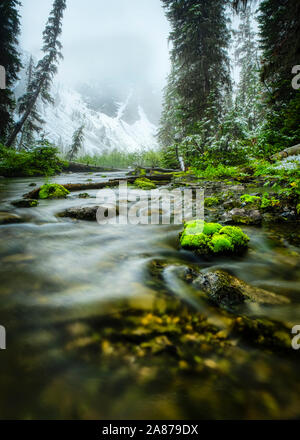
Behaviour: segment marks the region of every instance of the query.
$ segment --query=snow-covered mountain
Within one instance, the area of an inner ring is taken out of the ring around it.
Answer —
[[[68,152],[74,131],[84,124],[84,145],[80,155],[85,154],[94,155],[115,149],[128,152],[157,147],[157,142],[155,136],[157,129],[155,123],[157,119],[157,109],[153,103],[158,101],[151,90],[142,96],[133,88],[121,93],[114,88],[111,89],[104,84],[82,85],[76,90],[69,88],[62,84],[54,82],[51,95],[54,99],[54,105],[38,102],[40,114],[45,123],[42,128],[46,138],[56,144],[63,153]],[[15,91],[16,99],[24,93],[26,86],[26,66],[21,73]],[[23,63],[24,67],[28,64],[29,54],[23,51],[24,56]]]
[[[52,93],[55,100],[54,105],[40,103],[41,116],[45,121],[43,128],[47,138],[54,142],[64,152],[68,151],[74,131],[81,125],[84,124],[84,149],[83,154],[95,155],[107,150],[135,151],[144,148],[157,148],[155,136],[156,132],[156,126],[150,122],[141,106],[137,106],[138,118],[135,122],[131,124],[122,119],[130,98],[130,95],[124,103],[120,103],[116,116],[109,116],[102,112],[91,109],[82,96],[77,91],[69,89],[61,85],[56,85]]]

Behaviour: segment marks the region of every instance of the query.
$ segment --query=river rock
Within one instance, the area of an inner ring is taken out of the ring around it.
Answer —
[[[97,220],[96,216],[98,209],[98,208],[102,208],[105,216],[106,217],[108,216],[109,210],[112,207],[104,206],[86,206],[84,207],[73,207],[66,210],[58,214],[56,214],[60,217],[67,217],[82,220],[92,221],[96,221]],[[120,214],[119,213],[119,210],[117,206],[115,208],[116,215]],[[110,217],[111,219],[111,214]]]
[[[257,225],[261,224],[262,220],[262,216],[259,210],[256,209],[248,210],[244,208],[235,208],[231,210],[226,212],[222,215],[221,220],[223,223],[230,224],[238,224],[253,225]]]
[[[203,291],[212,301],[219,305],[227,307],[241,304],[245,302],[256,302],[262,304],[286,304],[290,302],[288,298],[260,288],[252,286],[236,277],[231,275],[224,271],[220,270],[217,270],[200,274],[193,282],[193,286],[198,289]]]
[[[19,199],[21,200],[16,200],[10,203],[13,205],[19,208],[28,208],[35,207],[38,205],[38,201],[33,199]]]
[[[0,212],[0,225],[16,223],[20,223],[23,222],[23,218],[18,215],[12,213],[6,212]]]

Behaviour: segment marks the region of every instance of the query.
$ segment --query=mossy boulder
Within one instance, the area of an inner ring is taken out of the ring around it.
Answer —
[[[41,199],[66,198],[69,193],[70,193],[64,186],[57,184],[44,184],[40,189],[39,194],[39,198]]]
[[[260,288],[251,285],[224,271],[220,270],[216,270],[200,274],[193,282],[193,286],[205,293],[208,297],[211,300],[218,305],[225,307],[241,304],[244,302],[254,302],[264,304],[288,304],[289,302],[288,298]]]
[[[247,249],[249,238],[239,227],[229,226],[224,227],[218,223],[207,223],[200,220],[185,222],[184,230],[180,236],[180,243],[183,249],[193,250],[202,255],[211,255],[232,253],[237,254],[246,249]]]
[[[206,197],[204,203],[205,207],[211,207],[215,206],[219,204],[219,198],[217,197]]]
[[[250,209],[250,210],[243,208],[235,208],[231,210],[224,213],[221,217],[222,222],[229,224],[234,224],[255,225],[260,225],[262,222],[262,216],[259,210],[257,209]]]
[[[30,199],[19,199],[21,200],[16,200],[12,202],[11,201],[12,205],[13,205],[19,208],[29,208],[38,206],[38,200]]]
[[[156,189],[156,185],[148,179],[146,178],[139,178],[135,180],[134,184],[137,188],[147,190]]]
[[[261,198],[258,196],[247,194],[245,194],[240,197],[241,202],[245,204],[245,205],[249,205],[257,207],[259,206],[261,202]]]

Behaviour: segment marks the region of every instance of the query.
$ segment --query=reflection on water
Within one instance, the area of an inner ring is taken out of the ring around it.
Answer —
[[[0,227],[1,251],[0,323],[7,329],[7,351],[0,351],[0,418],[282,418],[300,416],[299,386],[297,376],[300,355],[292,350],[274,351],[265,326],[255,341],[247,336],[252,329],[238,333],[238,314],[262,316],[283,321],[289,328],[300,323],[300,277],[299,236],[288,227],[281,226],[271,229],[245,228],[251,239],[251,248],[245,257],[204,261],[187,252],[178,251],[178,226],[99,225],[92,222],[80,222],[55,217],[57,213],[69,207],[96,203],[93,198],[82,200],[74,192],[65,200],[43,200],[37,208],[12,210],[18,214],[27,216],[28,222]],[[240,310],[236,314],[222,311],[203,301],[181,274],[187,268],[193,270],[222,268],[251,284],[290,297],[291,305]],[[43,183],[42,179],[1,180],[0,211],[11,210],[10,201],[31,190],[30,182]],[[91,176],[84,174],[58,176],[56,183],[86,182]],[[119,173],[106,173],[109,178],[123,176]],[[93,179],[101,181],[106,178],[93,175]],[[87,191],[93,197],[98,191]],[[279,329],[278,338],[284,338]]]

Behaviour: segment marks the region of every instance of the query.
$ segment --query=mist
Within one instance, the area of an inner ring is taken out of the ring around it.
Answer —
[[[67,8],[63,22],[62,42],[64,59],[60,64],[57,79],[67,85],[73,87],[84,84],[108,84],[116,89],[127,91],[131,88],[139,88],[152,87],[157,91],[164,87],[169,68],[168,41],[169,25],[163,11],[160,0],[131,0],[127,3],[123,0],[113,0],[109,2],[102,0],[89,0],[85,2],[81,0],[67,1]],[[42,33],[52,6],[52,0],[26,0],[20,8],[22,31],[20,42],[23,49],[30,52],[37,58],[41,57]]]

